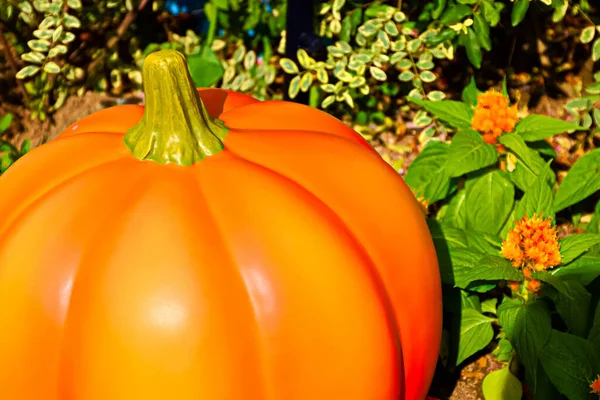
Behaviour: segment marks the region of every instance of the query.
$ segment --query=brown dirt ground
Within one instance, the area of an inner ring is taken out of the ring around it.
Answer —
[[[72,96],[68,98],[64,106],[54,114],[52,120],[47,120],[43,122],[36,120],[31,120],[29,111],[25,109],[18,109],[15,113],[15,120],[22,126],[16,126],[15,129],[19,134],[9,133],[6,138],[19,148],[26,139],[30,139],[32,148],[36,147],[46,142],[54,139],[70,125],[75,122],[84,117],[100,110],[117,104],[117,99],[102,93],[86,92],[82,97]],[[138,94],[133,93],[124,100],[129,103],[139,103],[141,100]]]

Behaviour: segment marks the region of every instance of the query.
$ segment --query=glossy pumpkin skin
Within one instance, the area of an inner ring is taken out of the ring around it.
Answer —
[[[129,400],[133,399],[278,400],[334,399],[357,400],[424,399],[437,361],[441,330],[441,290],[435,250],[419,205],[404,182],[354,131],[326,113],[297,104],[278,101],[261,102],[241,94],[215,89],[199,90],[209,113],[230,127],[224,150],[189,167],[136,160],[123,142],[124,134],[141,119],[144,109],[134,105],[117,106],[92,115],[71,126],[57,139],[31,151],[0,178],[0,399]]]

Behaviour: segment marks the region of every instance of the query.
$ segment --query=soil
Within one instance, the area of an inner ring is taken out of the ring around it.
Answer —
[[[99,93],[91,92],[87,92],[82,96],[72,96],[67,99],[65,105],[54,114],[52,120],[41,121],[37,120],[32,120],[30,111],[24,108],[18,108],[10,111],[16,116],[12,121],[19,122],[10,129],[4,138],[8,140],[19,148],[26,139],[30,140],[32,149],[42,144],[54,139],[70,125],[84,117],[105,108],[122,103],[141,103],[141,95],[137,93],[133,93],[129,95],[124,99],[120,99]]]

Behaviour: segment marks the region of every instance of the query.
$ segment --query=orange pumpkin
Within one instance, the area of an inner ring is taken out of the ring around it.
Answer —
[[[400,177],[356,133],[328,114],[302,105],[280,101],[259,101],[243,95],[216,89],[195,91],[182,55],[169,49],[148,55],[143,72],[147,108],[131,105],[114,107],[84,118],[56,139],[26,154],[0,178],[0,399],[130,400],[134,399],[281,400],[333,399],[360,400],[423,399],[431,382],[441,337],[441,288],[435,252],[420,206]]]

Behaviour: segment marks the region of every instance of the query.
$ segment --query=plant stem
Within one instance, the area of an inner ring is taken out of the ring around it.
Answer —
[[[113,50],[126,32],[129,27],[134,20],[137,16],[137,14],[145,8],[149,1],[147,0],[141,0],[137,8],[129,11],[127,13],[117,28],[115,36],[111,37],[108,41],[106,46],[98,56],[98,57],[89,64],[87,71],[88,76],[103,62],[109,51]]]
[[[17,74],[19,69],[15,60],[13,56],[10,44],[6,38],[4,28],[4,24],[0,22],[0,45],[2,48],[4,55],[9,66],[15,75]],[[21,80],[15,78],[18,86],[22,93],[26,103],[28,103],[30,99],[28,94]]]
[[[133,156],[141,160],[150,160],[161,164],[174,163],[184,166],[189,166],[223,150],[224,146],[222,141],[229,131],[221,121],[209,116],[189,73],[185,57],[180,52],[173,50],[161,50],[147,55],[142,68],[144,92],[146,103],[143,117],[140,122],[127,133],[124,139]]]

